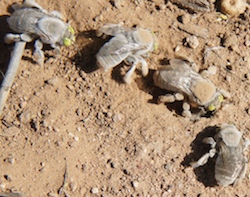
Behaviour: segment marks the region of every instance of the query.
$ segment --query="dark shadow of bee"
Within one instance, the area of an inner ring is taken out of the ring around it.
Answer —
[[[87,73],[91,73],[99,69],[99,68],[96,63],[96,58],[95,56],[101,47],[108,39],[103,39],[96,36],[96,31],[94,30],[90,30],[88,31],[84,31],[77,35],[76,42],[78,46],[80,46],[82,47],[78,49],[78,53],[74,56],[71,59],[71,61],[75,62],[76,65],[82,70]]]
[[[2,15],[4,16],[0,16],[0,22],[1,26],[0,33],[0,83],[1,85],[3,78],[4,80],[4,74],[6,71],[9,59],[10,59],[10,53],[12,46],[8,46],[8,45],[4,43],[4,37],[10,30],[6,21],[6,19],[10,16],[6,15]]]
[[[210,137],[214,137],[218,128],[220,127],[215,126],[208,126],[201,132],[196,136],[195,140],[191,143],[192,151],[191,153],[187,154],[181,164],[185,167],[189,167],[191,163],[198,160],[206,153],[212,148],[209,144],[205,144],[201,141],[205,138]],[[209,159],[207,163],[201,167],[199,168],[194,168],[194,172],[196,176],[198,181],[204,184],[204,186],[208,187],[212,187],[216,185],[215,174],[214,175],[215,170],[215,166],[216,156],[211,159]]]

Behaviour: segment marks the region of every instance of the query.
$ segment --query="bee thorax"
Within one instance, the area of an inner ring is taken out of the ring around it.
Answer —
[[[202,79],[203,80],[201,80],[197,82],[192,86],[191,87],[192,91],[194,95],[199,101],[201,105],[204,105],[211,101],[211,100],[214,95],[216,91],[216,89],[215,87],[210,81]]]

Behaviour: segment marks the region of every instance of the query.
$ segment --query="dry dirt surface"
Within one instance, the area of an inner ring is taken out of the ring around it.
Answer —
[[[246,138],[250,138],[250,77],[249,73],[250,67],[250,9],[238,17],[222,19],[219,10],[212,5],[211,11],[203,13],[192,13],[170,2],[161,0],[117,0],[113,1],[101,0],[96,1],[90,0],[37,0],[38,4],[49,11],[57,10],[69,21],[76,31],[77,37],[75,45],[61,48],[61,54],[56,56],[53,49],[45,47],[46,60],[43,68],[36,63],[32,55],[33,43],[27,45],[16,77],[2,115],[0,123],[0,192],[19,191],[25,197],[64,196],[76,197],[89,196],[146,196],[150,197],[165,196],[237,196],[241,197],[250,195],[249,190],[250,185],[249,170],[241,183],[235,186],[221,187],[216,185],[214,177],[214,159],[209,160],[206,165],[195,170],[189,166],[189,162],[194,161],[209,150],[209,146],[201,143],[203,137],[212,135],[214,127],[224,123],[233,122]],[[184,56],[194,60],[201,70],[214,66],[218,69],[216,74],[208,76],[217,86],[230,92],[231,98],[224,100],[224,106],[213,116],[208,118],[204,117],[195,122],[181,116],[175,106],[167,106],[156,102],[158,95],[166,93],[153,85],[152,74],[158,66],[166,64],[168,60],[179,56]],[[142,77],[139,69],[133,76],[135,80],[129,85],[122,82],[122,76],[129,67],[123,63],[106,73],[96,67],[95,55],[106,40],[96,37],[95,30],[104,24],[122,22],[128,27],[137,26],[151,29],[159,39],[159,48],[146,59],[151,70],[147,77]],[[7,27],[6,18],[11,12],[10,6],[15,0],[0,0],[1,25],[0,36],[0,60],[1,76],[5,73],[13,45],[3,44],[3,38],[6,33],[12,31]],[[183,29],[183,22],[189,26],[195,25],[199,26],[197,34],[199,46],[193,49],[186,45],[184,40],[191,35]],[[206,31],[199,35],[200,29],[205,27]]]

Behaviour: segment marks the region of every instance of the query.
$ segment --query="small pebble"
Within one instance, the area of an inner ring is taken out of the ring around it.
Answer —
[[[213,65],[209,66],[207,70],[209,74],[214,75],[217,73],[217,67]]]
[[[22,123],[26,123],[30,122],[32,117],[31,118],[31,113],[28,111],[26,111],[22,113],[19,117],[19,118]]]
[[[191,36],[186,38],[186,43],[189,47],[193,49],[197,48],[199,44],[199,40],[198,39],[196,36]]]
[[[166,197],[170,195],[169,194],[168,192],[164,192],[162,195],[162,197]]]
[[[114,115],[113,114],[112,112],[108,112],[107,115],[108,118],[110,118]]]
[[[3,130],[2,136],[12,136],[17,135],[20,131],[20,129],[15,126],[12,126],[8,128]]]
[[[134,181],[133,180],[132,185],[134,188],[138,188],[139,184],[139,182],[138,181]]]
[[[160,4],[159,6],[160,10],[164,11],[165,9],[166,11],[166,4]]]
[[[183,24],[187,24],[191,21],[191,17],[190,14],[185,14],[181,16],[181,19]]]
[[[45,82],[48,84],[53,86],[59,81],[58,77],[54,77],[49,79]]]
[[[74,89],[74,86],[69,84],[67,84],[66,87],[71,91],[75,90]]]
[[[226,76],[226,81],[230,83],[231,83],[232,79],[231,81],[231,76],[226,75],[228,76]]]
[[[112,120],[113,118],[113,122],[117,122],[122,120],[123,119],[123,115],[119,113],[115,114],[114,113]]]
[[[12,156],[10,156],[6,158],[5,157],[4,162],[6,162],[12,164],[16,163],[15,162],[15,158]]]
[[[4,175],[4,177],[7,181],[11,182],[13,180],[11,176],[9,175]]]
[[[91,187],[91,193],[93,194],[97,194],[99,192],[98,188],[93,187],[92,189]]]
[[[69,186],[70,186],[71,191],[74,192],[76,191],[77,187],[77,186],[76,182],[72,181]]]
[[[180,45],[176,46],[174,50],[175,52],[179,52],[180,50],[180,46],[178,46]]]
[[[59,195],[58,194],[53,192],[49,192],[48,195],[50,197],[59,197]]]
[[[20,107],[23,108],[27,105],[27,101],[23,101],[20,103]]]
[[[78,142],[79,141],[79,137],[78,136],[74,136],[74,140]]]

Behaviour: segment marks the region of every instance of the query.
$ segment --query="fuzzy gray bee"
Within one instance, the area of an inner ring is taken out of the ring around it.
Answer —
[[[40,65],[42,65],[44,61],[44,55],[42,49],[44,43],[49,44],[59,52],[59,46],[63,45],[70,46],[75,40],[73,28],[63,21],[59,12],[55,11],[49,13],[45,10],[33,0],[24,0],[23,4],[15,4],[12,6],[15,11],[13,13],[7,20],[10,28],[14,31],[21,34],[12,34],[10,33],[5,36],[5,42],[8,43],[19,41],[31,42],[36,38],[35,47],[34,55]]]
[[[141,62],[142,68],[142,75],[145,76],[148,74],[148,66],[146,62],[143,57],[147,57],[149,52],[151,52],[156,49],[158,44],[155,35],[150,30],[141,28],[126,28],[120,25],[114,24],[107,24],[100,28],[97,32],[97,36],[101,36],[102,34],[106,35],[113,36],[113,38],[103,45],[103,46],[99,51],[96,56],[98,66],[102,68],[106,71],[118,65],[123,61],[132,66],[130,70],[126,74],[124,77],[124,81],[127,83],[131,83],[131,77],[136,68],[137,64]]]
[[[216,160],[215,169],[215,177],[217,184],[223,186],[227,186],[232,184],[236,184],[239,181],[245,176],[247,168],[247,160],[244,154],[245,150],[249,144],[249,141],[244,142],[242,138],[242,134],[234,125],[230,124],[223,124],[217,132],[214,138],[210,137],[204,138],[203,142],[211,145],[210,151],[201,157],[198,161],[191,164],[194,168],[204,165],[210,157],[214,157],[217,152],[218,155]]]
[[[195,108],[199,108],[200,110],[199,115],[203,115],[208,111],[213,111],[217,110],[220,106],[223,99],[222,95],[211,81],[203,77],[198,73],[193,70],[185,61],[178,59],[170,59],[170,65],[165,66],[155,72],[153,78],[155,85],[163,89],[174,92],[174,94],[168,94],[160,97],[159,100],[161,102],[171,102],[178,101],[186,99],[189,103],[185,102],[183,104],[183,111],[182,115],[184,116],[191,117],[192,115],[190,111],[190,105]]]

